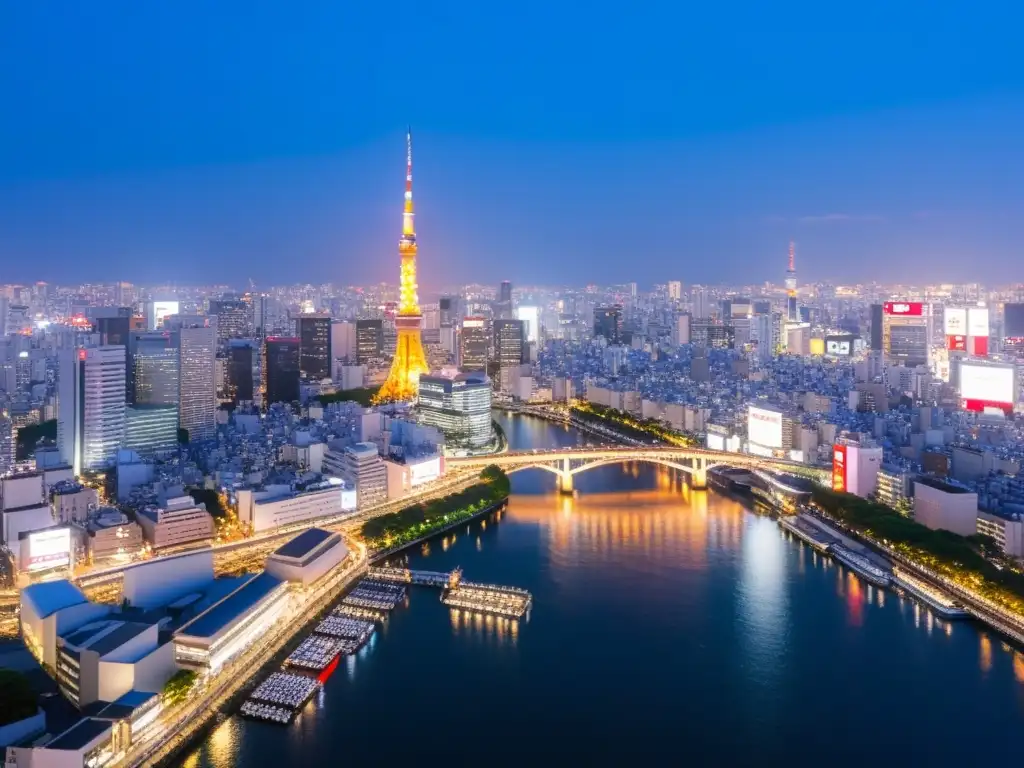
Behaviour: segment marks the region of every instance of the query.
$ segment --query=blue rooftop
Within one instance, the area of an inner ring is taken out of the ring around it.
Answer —
[[[82,591],[68,580],[60,580],[30,585],[21,591],[23,598],[29,600],[35,612],[41,619],[66,608],[88,602]]]
[[[273,554],[283,557],[300,559],[310,552],[329,538],[335,535],[333,532],[317,528],[310,528],[291,539],[276,550]]]
[[[182,627],[176,634],[210,639],[234,621],[245,614],[283,582],[276,577],[266,573],[261,573]]]
[[[107,721],[90,718],[84,718],[56,737],[45,745],[45,749],[78,751],[86,747],[94,740],[110,730],[112,726]]]

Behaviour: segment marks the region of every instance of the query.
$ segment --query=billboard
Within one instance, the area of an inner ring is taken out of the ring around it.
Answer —
[[[782,434],[783,416],[779,412],[751,405],[748,408],[748,438],[750,442],[769,448],[782,448]]]
[[[832,481],[832,490],[839,492],[846,492],[847,486],[846,480],[847,466],[847,451],[845,445],[834,445],[833,450]]]
[[[967,335],[971,337],[982,337],[986,338],[990,335],[989,316],[989,310],[984,307],[972,307],[967,310]]]
[[[960,367],[960,394],[964,409],[971,411],[983,411],[987,409],[1012,410],[1016,397],[1016,383],[1015,366],[986,364],[964,361]]]
[[[180,303],[177,301],[153,301],[153,330],[162,327],[163,321],[166,317],[180,313]]]
[[[988,355],[988,336],[971,336],[969,339],[969,352],[975,356],[984,357]]]
[[[523,322],[526,339],[527,342],[538,342],[539,338],[539,309],[535,306],[521,306],[516,309],[516,317]]]
[[[920,316],[924,315],[923,304],[919,302],[884,302],[883,307],[884,313],[888,315],[903,316]]]
[[[71,558],[71,530],[67,527],[46,529],[28,534],[26,542],[22,546],[28,545],[27,570],[31,572],[53,568],[70,566]]]
[[[967,351],[967,337],[964,335],[957,334],[959,335],[947,335],[947,349],[950,351]]]
[[[844,357],[852,355],[853,351],[853,341],[852,337],[846,336],[832,336],[825,338],[825,354],[829,356]]]
[[[944,310],[944,332],[946,336],[966,335],[967,331],[967,312],[966,308],[947,307]]]

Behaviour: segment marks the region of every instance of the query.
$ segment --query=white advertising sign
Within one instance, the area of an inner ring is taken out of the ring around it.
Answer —
[[[966,335],[967,329],[967,312],[966,308],[947,307],[944,310],[944,321],[945,335],[949,336],[962,335]]]
[[[71,547],[71,532],[69,528],[61,528],[40,531],[29,535],[27,543],[29,548],[28,571],[34,571],[70,565]]]
[[[410,477],[410,485],[414,487],[427,482],[437,479],[440,475],[440,457],[435,457],[431,459],[409,465]]]
[[[166,317],[179,314],[180,310],[180,303],[176,301],[155,301],[153,304],[153,315],[155,328],[162,328],[163,321]]]
[[[979,401],[986,403],[1012,404],[1016,401],[1015,384],[1015,368],[1011,365],[1003,366],[981,365],[965,362],[960,365],[960,389],[961,399]]]
[[[781,413],[750,405],[748,409],[748,438],[750,442],[769,448],[782,448],[782,426],[783,418]]]
[[[826,355],[847,356],[851,354],[850,343],[849,341],[842,340],[826,340]]]
[[[968,331],[967,335],[973,337],[988,337],[990,332],[989,323],[989,309],[982,307],[972,307],[967,311],[968,319]]]

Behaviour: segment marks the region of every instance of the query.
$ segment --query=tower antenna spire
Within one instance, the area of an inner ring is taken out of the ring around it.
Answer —
[[[788,267],[788,272],[795,272],[795,245],[792,239],[789,244]]]

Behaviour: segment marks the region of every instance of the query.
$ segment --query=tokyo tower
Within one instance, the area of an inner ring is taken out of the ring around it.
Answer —
[[[396,317],[397,343],[394,359],[387,379],[374,398],[376,404],[409,401],[417,397],[419,377],[429,371],[421,340],[422,313],[418,303],[416,261],[417,252],[412,195],[412,163],[411,130],[407,134],[407,166],[402,234],[399,244],[400,266],[400,292],[398,312]]]

